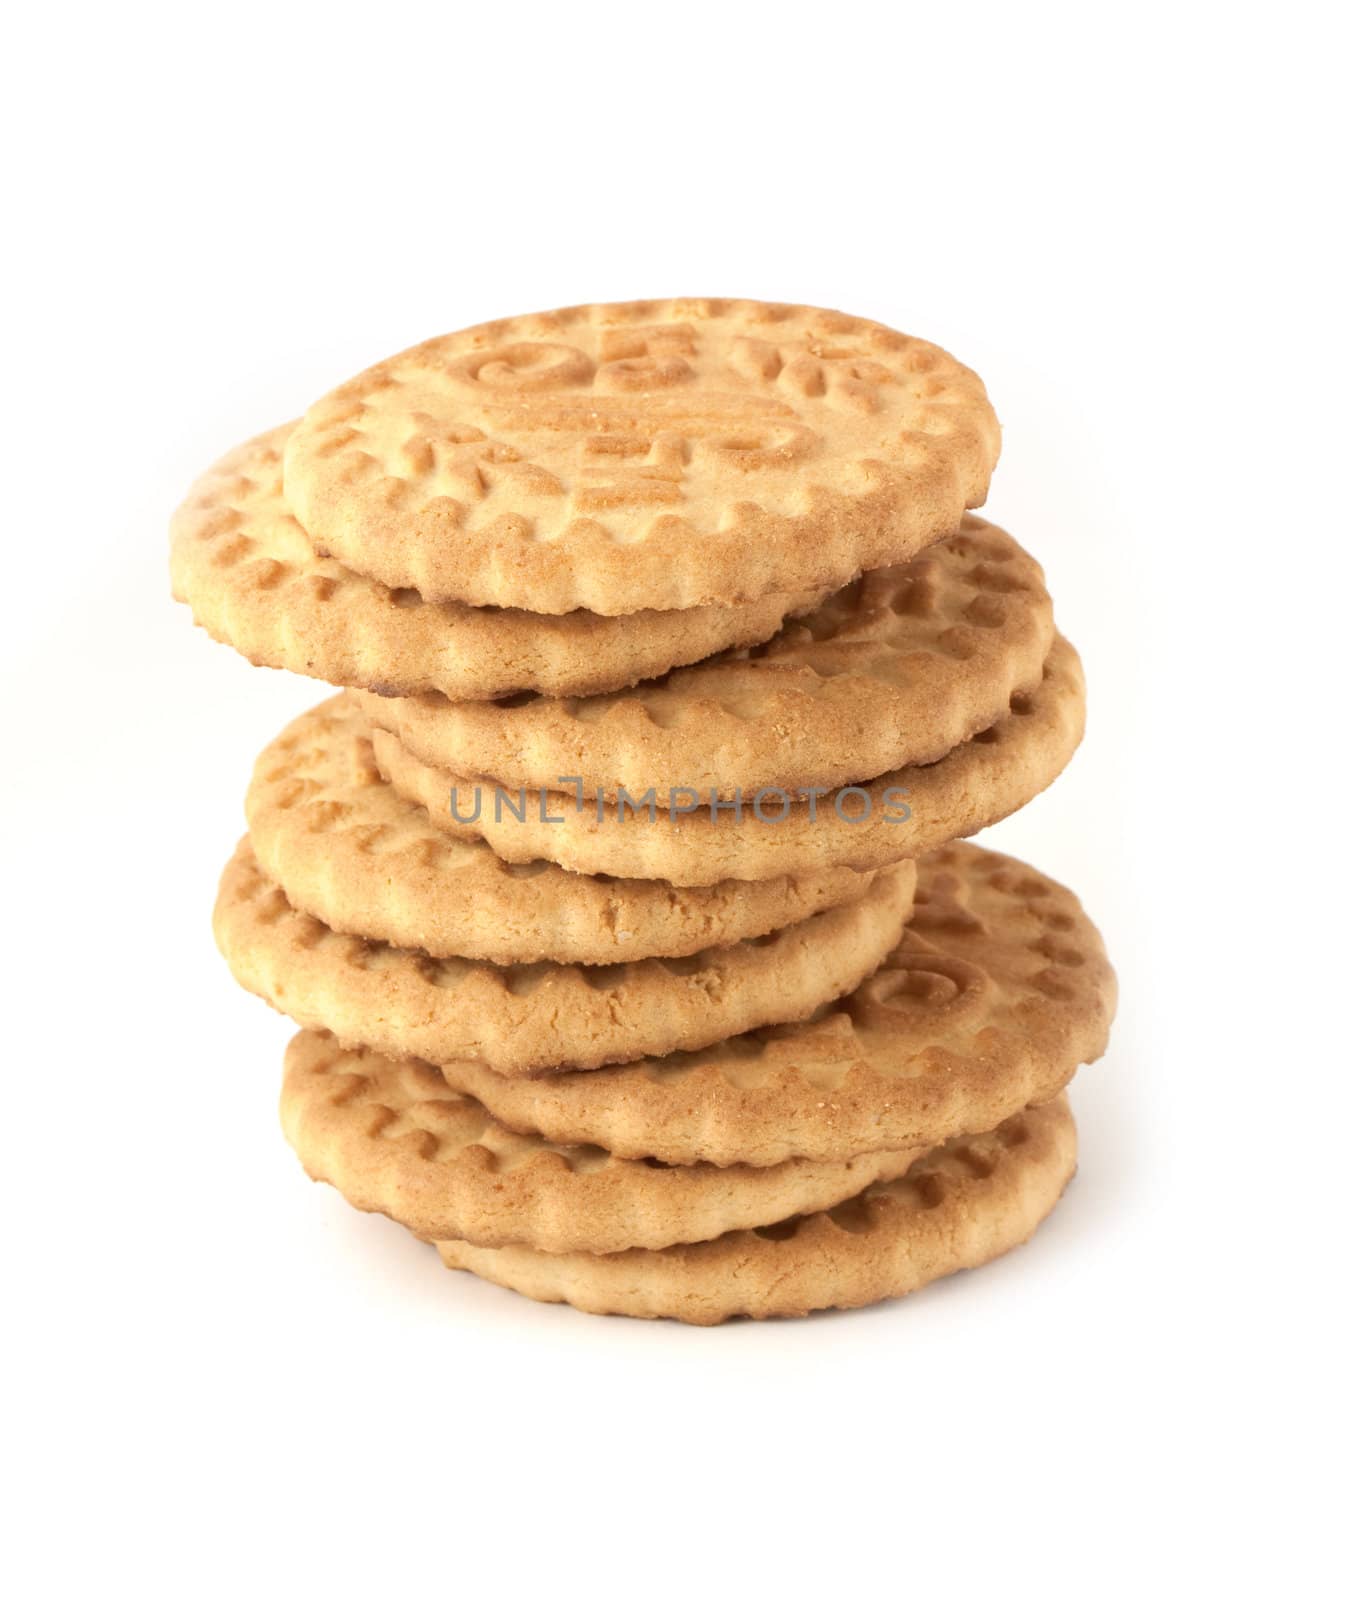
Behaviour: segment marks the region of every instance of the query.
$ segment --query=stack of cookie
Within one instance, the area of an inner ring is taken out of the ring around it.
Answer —
[[[1057,776],[1081,737],[1084,692],[1076,653],[1056,632],[1040,567],[1007,533],[975,517],[998,453],[998,427],[979,379],[937,348],[867,321],[804,308],[696,300],[587,307],[479,326],[391,358],[224,459],[193,488],[172,529],[173,586],[205,628],[255,661],[324,678],[344,690],[294,722],[260,756],[246,802],[249,832],[225,870],[216,910],[217,941],[238,980],[302,1025],[285,1061],[282,1122],[307,1171],[436,1244],[445,1261],[543,1300],[704,1323],[866,1304],[984,1261],[1029,1237],[1074,1171],[1075,1135],[1063,1088],[1105,1045],[1115,990],[1099,937],[1070,893],[1019,862],[958,841],[1017,809]]]

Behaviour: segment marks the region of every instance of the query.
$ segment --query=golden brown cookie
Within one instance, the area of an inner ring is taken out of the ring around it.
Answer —
[[[451,1086],[473,1095],[507,1126],[538,1131],[558,1142],[595,1142],[628,1159],[773,1165],[800,1155],[816,1160],[842,1159],[863,1150],[936,1144],[956,1134],[993,1126],[1024,1105],[1049,1099],[1105,1048],[1116,996],[1114,975],[1097,932],[1071,892],[1019,861],[970,845],[955,844],[921,861],[913,915],[895,952],[858,990],[804,1023],[745,1034],[704,1050],[525,1082],[508,1079],[473,1061],[442,1064]]]
[[[456,837],[486,840],[505,861],[549,860],[577,873],[610,873],[630,879],[659,879],[679,885],[711,884],[736,878],[755,883],[808,867],[874,869],[985,828],[1027,803],[1059,775],[1078,745],[1085,722],[1084,679],[1075,649],[1058,637],[1044,665],[1041,683],[1031,692],[1012,695],[1007,715],[932,765],[907,767],[800,803],[745,794],[737,814],[731,799],[713,808],[708,796],[698,802],[683,797],[650,807],[612,804],[539,791],[506,790],[426,765],[381,728],[370,732],[375,760],[396,791],[423,808],[435,827]]]
[[[458,839],[433,826],[425,810],[403,799],[379,776],[361,718],[345,696],[336,696],[296,719],[259,757],[246,799],[250,838],[260,865],[293,905],[337,931],[446,956],[515,964],[545,961],[599,965],[657,957],[674,958],[760,936],[861,896],[873,878],[846,868],[796,873],[753,886],[734,882],[684,890],[665,883],[585,877],[541,861],[513,865],[501,859],[483,841]]]
[[[813,785],[825,790],[914,764],[934,762],[1005,714],[1012,696],[1035,690],[1054,637],[1052,606],[1039,565],[1000,529],[970,516],[961,531],[907,563],[870,572],[761,645],[724,654],[617,693],[579,698],[520,696],[502,703],[456,702],[439,695],[393,698],[359,695],[365,713],[426,764],[504,784],[615,798],[621,786],[633,797],[684,789],[726,797],[772,787],[795,793]]]
[[[584,606],[603,615],[748,602],[770,594],[847,584],[858,572],[902,561],[957,529],[964,508],[982,504],[1000,444],[996,419],[979,378],[938,348],[869,321],[819,309],[744,301],[693,299],[577,307],[489,323],[429,341],[369,369],[312,406],[286,444],[284,478],[287,500],[317,549],[390,586],[414,588],[426,598],[562,613]]]
[[[302,1032],[288,1048],[280,1113],[286,1135],[311,1178],[331,1183],[358,1209],[385,1213],[426,1238],[453,1236],[490,1246],[522,1242],[534,1250],[607,1252],[700,1239],[838,1203],[879,1179],[905,1172],[919,1151],[866,1155],[831,1164],[794,1160],[773,1168],[671,1167],[616,1159],[596,1147],[560,1147],[536,1136],[516,1134],[500,1125],[473,1099],[454,1093],[428,1064],[342,1048],[329,1036]]]
[[[331,1032],[343,1043],[436,1062],[469,1056],[513,1077],[556,1068],[580,1070],[680,1049],[695,1049],[752,1028],[807,1017],[814,1009],[852,990],[877,968],[897,942],[911,905],[916,870],[910,862],[886,869],[860,898],[762,937],[671,961],[656,959],[597,968],[540,963],[516,968],[430,955],[331,931],[325,924],[291,907],[281,890],[263,874],[246,839],[223,873],[213,921],[218,944],[239,983],[306,1027]]]
[[[583,1311],[712,1325],[736,1316],[757,1318],[800,1316],[820,1309],[857,1307],[906,1294],[952,1272],[983,1265],[1027,1240],[1056,1204],[1076,1168],[1076,1130],[1065,1096],[1016,1114],[991,1133],[964,1136],[920,1158],[903,1176],[874,1183],[861,1194],[827,1210],[697,1243],[611,1254],[547,1254],[520,1246],[486,1248],[457,1240],[437,1244],[444,1262],[544,1302],[564,1301]]]
[[[414,589],[391,589],[316,553],[283,497],[281,460],[290,424],[252,440],[229,453],[195,483],[171,526],[171,575],[174,593],[214,639],[229,644],[257,665],[282,668],[334,683],[402,695],[436,691],[457,700],[480,700],[531,690],[553,695],[588,695],[614,690],[723,650],[767,640],[788,614],[812,608],[820,593],[771,597],[746,606],[646,612],[610,619],[580,609],[561,616],[424,601]]]

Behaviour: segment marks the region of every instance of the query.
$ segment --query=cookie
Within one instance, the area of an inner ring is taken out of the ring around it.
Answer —
[[[819,592],[769,597],[740,608],[710,607],[605,618],[583,610],[557,616],[425,601],[414,589],[390,589],[317,554],[287,506],[282,490],[282,450],[291,425],[253,439],[224,457],[197,482],[171,522],[172,589],[207,632],[256,663],[346,685],[407,696],[436,691],[455,700],[480,700],[530,691],[554,695],[588,695],[615,690],[723,650],[768,640],[787,615],[809,609],[823,597]]]
[[[619,786],[635,797],[684,789],[727,797],[766,786],[795,793],[812,786],[826,791],[908,765],[933,762],[1004,715],[1012,696],[1036,689],[1054,636],[1052,607],[1041,569],[1007,533],[976,518],[967,518],[962,531],[909,562],[868,573],[762,645],[731,652],[617,693],[578,698],[523,696],[501,703],[458,703],[439,696],[388,698],[359,695],[365,713],[424,763],[503,784],[616,798]]]
[[[856,1307],[901,1296],[954,1272],[982,1265],[1026,1241],[1055,1206],[1076,1168],[1076,1130],[1065,1096],[1016,1114],[991,1133],[964,1136],[920,1158],[902,1177],[876,1182],[852,1199],[816,1213],[698,1243],[612,1254],[548,1254],[519,1246],[487,1248],[456,1240],[437,1244],[444,1262],[541,1301],[568,1303],[584,1311],[712,1325],[740,1315],[755,1318],[802,1316],[814,1310]]]
[[[336,696],[296,719],[260,756],[245,800],[250,836],[260,865],[293,905],[337,931],[427,952],[510,965],[544,961],[590,965],[688,956],[713,947],[761,936],[864,894],[873,878],[848,868],[798,872],[753,886],[734,882],[683,890],[658,881],[627,881],[577,875],[543,861],[508,864],[482,841],[455,838],[434,826],[425,810],[403,799],[379,776],[362,720],[345,696]]]
[[[448,1083],[480,1100],[499,1121],[567,1143],[597,1143],[623,1157],[689,1163],[774,1165],[795,1157],[836,1161],[869,1149],[935,1145],[958,1133],[994,1126],[1023,1106],[1056,1096],[1082,1063],[1098,1058],[1106,1044],[1115,1001],[1115,981],[1098,934],[1072,893],[1021,862],[975,846],[955,844],[921,861],[913,914],[895,951],[857,991],[800,1024],[748,1033],[702,1051],[520,1082],[465,1059],[441,1065]]]
[[[1012,695],[1007,715],[932,765],[907,767],[802,803],[756,791],[713,807],[708,797],[664,796],[661,803],[616,805],[541,791],[500,789],[422,763],[384,729],[371,729],[372,748],[378,767],[400,794],[423,807],[434,827],[454,837],[486,840],[502,859],[518,862],[550,860],[576,873],[610,873],[631,880],[651,879],[689,886],[739,879],[755,883],[807,868],[872,870],[985,828],[1024,805],[1058,776],[1081,741],[1085,711],[1084,682],[1077,653],[1064,639],[1055,640],[1037,689]]]
[[[908,862],[882,872],[860,898],[764,936],[673,961],[653,959],[607,967],[564,966],[542,963],[517,968],[428,955],[331,931],[325,924],[291,907],[281,890],[263,874],[246,839],[223,873],[213,921],[218,944],[238,982],[307,1028],[330,1031],[343,1043],[436,1062],[470,1056],[512,1077],[565,1066],[575,1070],[703,1046],[759,1026],[801,1018],[853,989],[877,968],[896,943],[911,906],[916,869]]]
[[[578,307],[493,322],[429,341],[370,368],[312,406],[285,445],[286,498],[317,549],[394,588],[414,588],[426,598],[561,614],[582,607],[605,615],[743,603],[771,594],[848,584],[858,572],[902,561],[956,530],[964,509],[982,504],[999,448],[999,427],[979,378],[937,347],[866,320],[818,309],[747,301],[692,299]]]
[[[797,1160],[765,1168],[668,1167],[616,1159],[596,1147],[562,1147],[533,1135],[517,1135],[499,1124],[474,1100],[451,1091],[434,1068],[414,1060],[399,1061],[369,1050],[345,1050],[328,1036],[302,1032],[287,1051],[281,1102],[282,1127],[310,1177],[333,1184],[355,1208],[384,1213],[424,1237],[454,1237],[489,1246],[521,1243],[536,1251],[586,1251],[599,1254],[635,1248],[658,1249],[834,1205],[880,1179],[905,1172],[919,1151],[864,1155],[833,1164]]]

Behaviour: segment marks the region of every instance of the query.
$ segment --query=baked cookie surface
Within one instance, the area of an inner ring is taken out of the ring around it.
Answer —
[[[897,563],[956,530],[964,509],[982,504],[1000,444],[996,419],[979,378],[937,347],[866,320],[820,309],[745,301],[690,299],[576,307],[488,323],[426,342],[370,368],[312,406],[286,443],[285,495],[317,550],[394,588],[411,587],[427,598],[559,613],[585,607],[602,615],[744,603],[774,593],[842,586],[862,570]]]

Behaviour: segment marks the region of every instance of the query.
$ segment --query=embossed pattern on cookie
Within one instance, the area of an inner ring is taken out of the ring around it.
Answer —
[[[673,300],[578,307],[490,323],[427,342],[371,368],[312,406],[286,445],[285,495],[317,549],[392,587],[412,587],[428,598],[560,613],[584,606],[603,615],[746,602],[773,593],[842,585],[862,570],[902,561],[955,530],[965,508],[982,504],[999,448],[998,425],[978,377],[933,345],[860,318],[812,308],[726,300]]]

